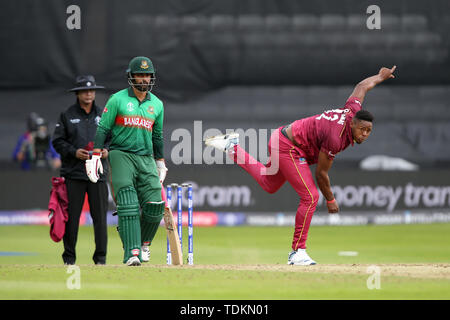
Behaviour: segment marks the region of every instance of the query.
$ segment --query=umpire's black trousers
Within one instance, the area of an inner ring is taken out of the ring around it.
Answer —
[[[90,212],[93,222],[96,248],[93,257],[94,264],[106,264],[107,240],[107,220],[108,198],[108,188],[106,182],[98,181],[96,184],[89,181],[69,179],[65,179],[67,189],[68,203],[68,220],[66,224],[65,233],[63,238],[64,250],[62,257],[65,264],[75,264],[76,258],[76,251],[75,249],[77,241],[80,217],[86,193],[87,193]]]

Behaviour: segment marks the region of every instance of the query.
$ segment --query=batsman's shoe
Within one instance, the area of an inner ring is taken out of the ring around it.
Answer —
[[[237,133],[229,133],[231,134],[220,135],[209,137],[205,139],[205,143],[207,146],[211,146],[224,152],[231,151],[229,152],[234,152],[234,146],[238,145],[239,143],[239,134]]]
[[[292,251],[289,253],[287,265],[315,265],[316,263],[315,261],[310,258],[305,249],[299,249],[296,251]]]
[[[150,259],[150,253],[149,246],[147,245],[143,245],[141,248],[141,258],[142,262],[148,262]]]
[[[141,263],[138,257],[136,256],[132,256],[132,257],[128,259],[126,263],[128,267],[129,266],[140,266],[141,264]]]

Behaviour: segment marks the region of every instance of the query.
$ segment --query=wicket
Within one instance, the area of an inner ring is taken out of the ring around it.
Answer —
[[[193,197],[192,184],[182,184],[180,185],[175,183],[167,186],[167,200],[170,206],[171,204],[172,196],[172,192],[176,187],[177,197],[177,227],[180,243],[181,248],[183,247],[182,244],[182,202],[183,188],[187,188],[188,196],[188,257],[187,262],[189,265],[193,265],[193,201]],[[167,263],[168,265],[172,264],[171,254],[169,241],[167,238]]]

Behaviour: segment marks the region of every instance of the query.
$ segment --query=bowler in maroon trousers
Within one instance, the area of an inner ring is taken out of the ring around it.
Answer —
[[[287,180],[300,197],[295,220],[295,227],[291,246],[292,250],[288,256],[288,265],[312,265],[317,263],[306,254],[306,244],[309,227],[319,199],[319,193],[309,166],[317,163],[315,174],[318,186],[326,200],[329,213],[335,213],[339,212],[339,206],[332,192],[328,173],[337,154],[355,143],[359,144],[366,141],[372,131],[373,115],[361,107],[366,93],[378,84],[386,80],[394,77],[395,66],[390,69],[382,67],[377,74],[367,78],[358,83],[342,108],[331,109],[310,117],[294,121],[275,130],[270,139],[269,144],[270,159],[266,165],[261,164],[238,145],[238,133],[217,136],[206,139],[206,144],[227,152],[232,159],[236,163],[252,176],[261,187],[268,193],[275,193]]]

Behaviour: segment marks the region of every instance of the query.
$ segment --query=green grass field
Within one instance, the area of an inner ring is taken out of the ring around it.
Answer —
[[[49,226],[0,226],[0,299],[147,299],[170,300],[177,299],[197,300],[256,299],[260,300],[297,299],[450,299],[450,224],[425,224],[420,225],[362,226],[311,226],[307,253],[320,264],[316,266],[303,267],[286,265],[293,228],[286,227],[233,227],[195,228],[194,233],[195,266],[165,266],[166,246],[165,230],[161,227],[151,248],[151,262],[140,267],[127,267],[121,264],[123,254],[120,240],[114,227],[109,228],[107,266],[95,266],[91,259],[94,249],[93,227],[81,227],[77,247],[77,264],[80,268],[79,279],[80,289],[69,289],[67,283],[74,274],[68,273],[68,267],[62,264],[62,242],[56,244],[49,238]],[[369,265],[380,266],[380,289],[368,290],[367,281],[370,275],[366,270]],[[339,256],[339,251],[357,251],[358,256]],[[20,252],[24,255],[11,255]]]

